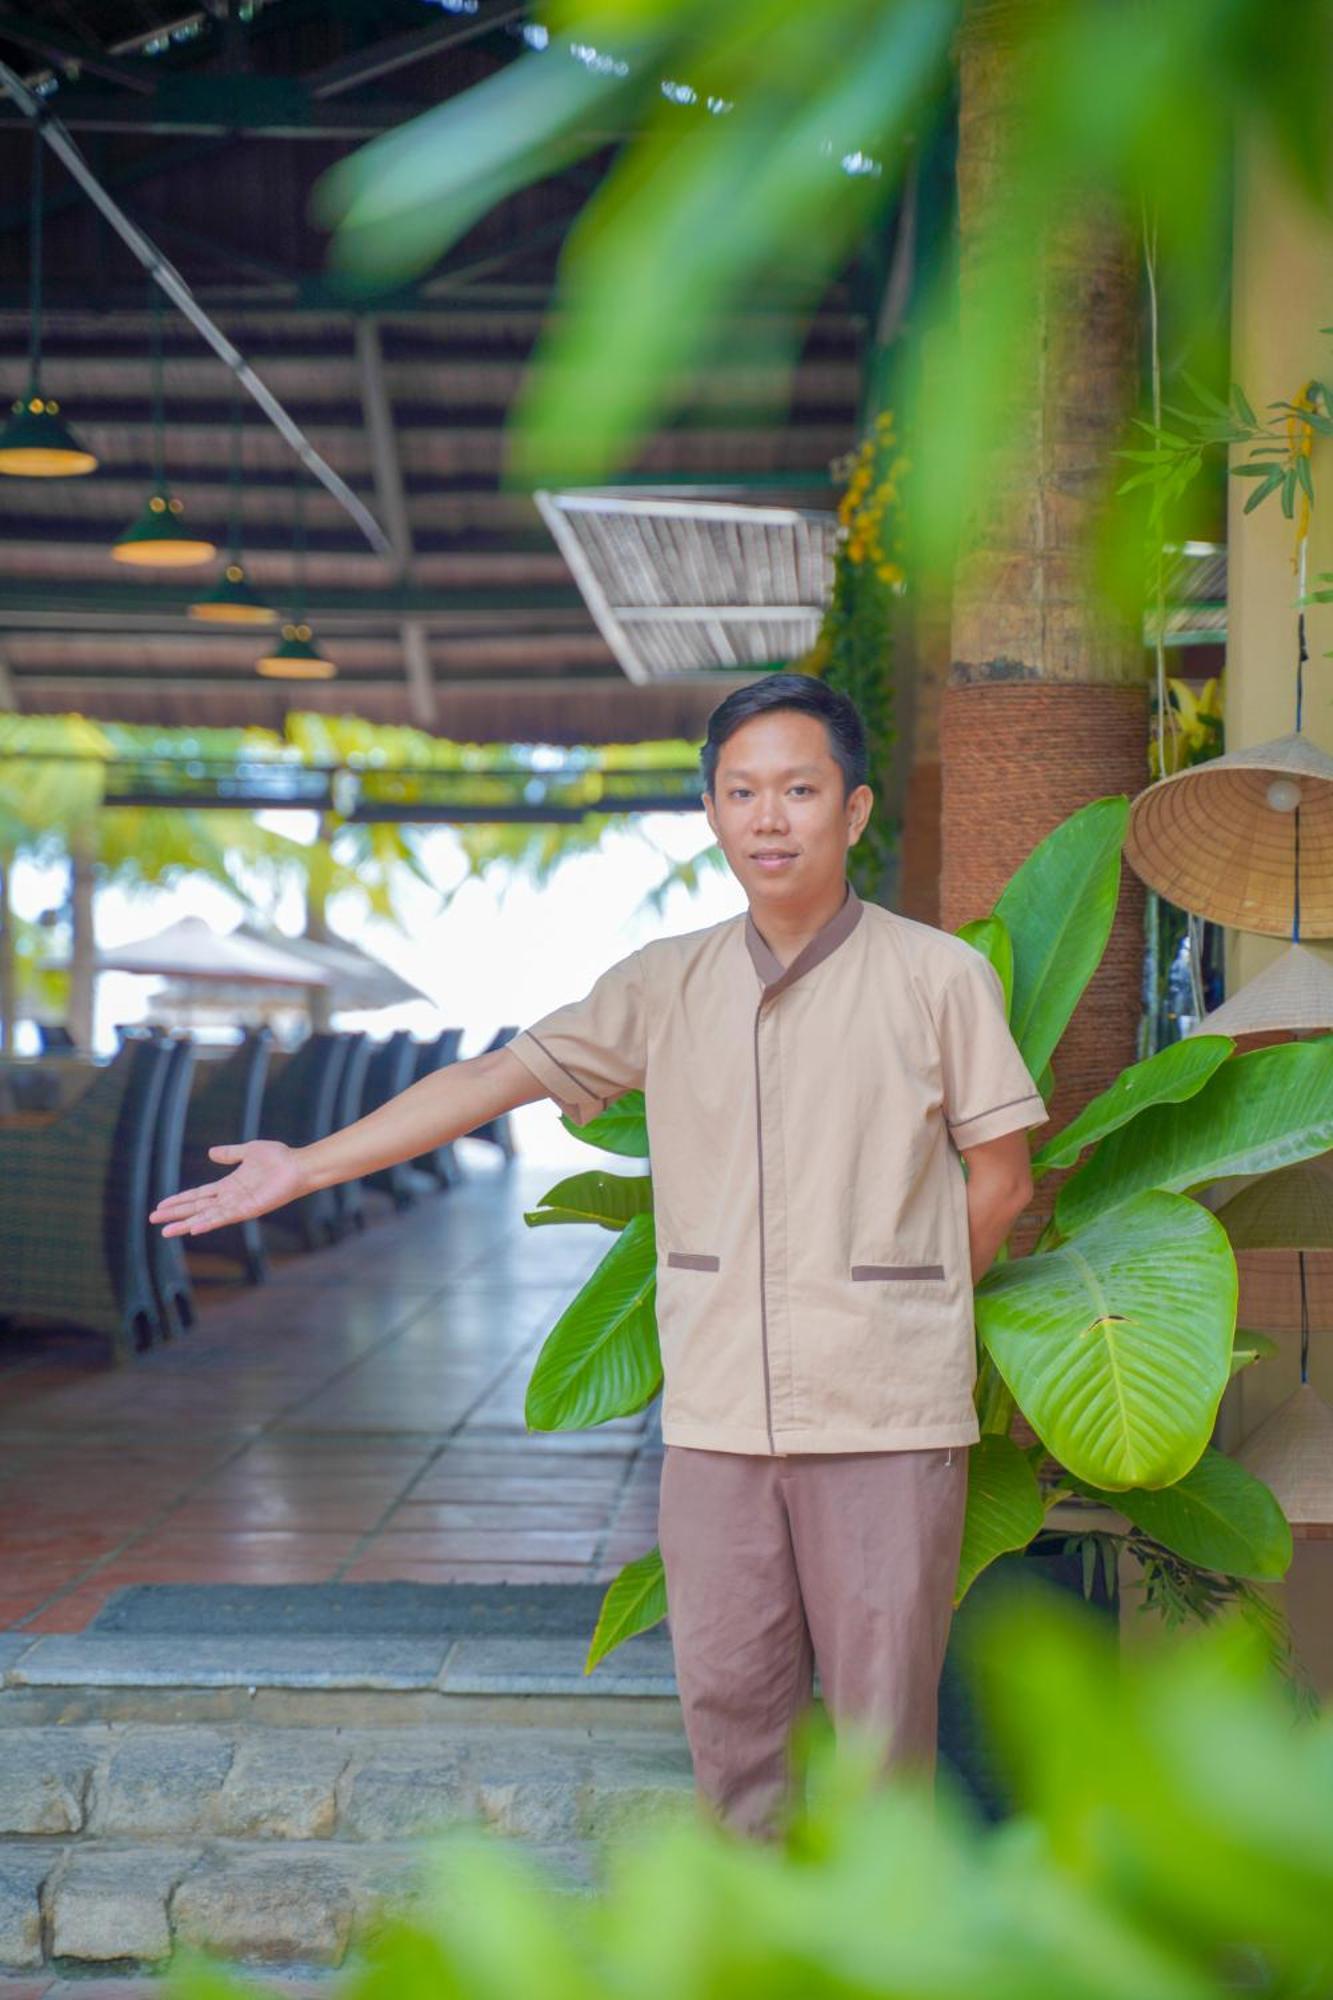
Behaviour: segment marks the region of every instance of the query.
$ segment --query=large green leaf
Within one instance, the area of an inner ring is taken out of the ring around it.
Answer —
[[[1197,1094],[1182,1104],[1163,1104],[1147,1109],[1130,1126],[1112,1134],[1060,1189],[1054,1219],[1061,1230],[1070,1234],[1152,1187],[1184,1192],[1232,1174],[1260,1174],[1333,1148],[1333,1034],[1310,1041],[1268,1048],[1230,1057]]]
[[[1110,1489],[1165,1485],[1183,1477],[1204,1450],[1229,1373],[1237,1290],[1236,1264],[1224,1231],[1207,1209],[1179,1195],[1152,1190],[1054,1249],[994,1266],[976,1290],[978,1332],[1026,1417],[1053,1455],[1077,1477]]]
[[[970,1448],[966,1515],[953,1603],[959,1604],[979,1573],[1002,1554],[1027,1546],[1043,1524],[1045,1510],[1032,1461],[1011,1438],[997,1433],[986,1433]]]
[[[1072,1163],[1084,1149],[1130,1122],[1153,1104],[1186,1101],[1200,1090],[1235,1047],[1230,1037],[1222,1035],[1202,1035],[1173,1042],[1143,1061],[1126,1068],[1109,1088],[1091,1100],[1071,1123],[1042,1146],[1032,1158],[1034,1176]]]
[[[1014,972],[1014,957],[1012,940],[1005,924],[999,917],[991,916],[970,921],[959,928],[956,934],[961,940],[971,945],[989,960],[999,976],[1004,994],[1006,1013],[1011,1009],[1012,1003]]]
[[[643,1213],[630,1219],[581,1291],[561,1315],[542,1347],[529,1382],[525,1408],[527,1427],[539,1430],[578,1429],[643,1409],[661,1386],[662,1374],[655,1314],[656,1259],[654,1217]]]
[[[668,1613],[664,1564],[659,1548],[655,1547],[642,1556],[626,1564],[609,1586],[603,1600],[585,1664],[585,1674],[590,1673],[609,1652],[631,1637],[659,1623]]]
[[[644,1093],[636,1089],[625,1092],[598,1115],[583,1125],[577,1125],[562,1113],[560,1123],[573,1135],[598,1148],[626,1157],[647,1157],[649,1151]]]
[[[1172,1485],[1155,1490],[1133,1489],[1111,1492],[1074,1480],[1080,1491],[1115,1508],[1145,1532],[1195,1565],[1231,1576],[1264,1580],[1283,1576],[1290,1565],[1293,1551],[1291,1529],[1272,1491],[1236,1461],[1210,1446],[1185,1476]]]
[[[1120,855],[1128,814],[1127,798],[1110,797],[1095,801],[1069,817],[1046,837],[1012,876],[994,908],[1013,940],[1014,980],[1009,1026],[1033,1077],[1041,1075],[1105,949],[1115,911],[1120,877]]]
[[[555,1223],[595,1223],[619,1232],[634,1215],[650,1213],[653,1207],[652,1181],[650,1175],[618,1175],[595,1169],[564,1179],[542,1196],[538,1209],[524,1212],[524,1219],[531,1226]]]

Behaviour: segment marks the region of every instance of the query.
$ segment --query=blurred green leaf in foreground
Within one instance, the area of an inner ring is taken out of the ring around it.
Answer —
[[[977,1821],[942,1773],[935,1808],[917,1782],[875,1783],[873,1745],[863,1738],[808,1739],[805,1801],[779,1842],[750,1846],[690,1815],[617,1846],[608,1854],[605,1886],[586,1898],[559,1890],[497,1838],[459,1830],[434,1854],[415,1914],[385,1919],[340,1987],[345,2000],[613,2000],[816,2000],[878,1995],[900,2000],[1220,2000],[1228,1993],[1323,1997],[1333,1977],[1333,1716],[1299,1717],[1252,1631],[1234,1616],[1122,1655],[1104,1621],[1076,1600],[1030,1584],[995,1598],[974,1625],[967,1664],[1004,1772],[1014,1811],[996,1826]],[[221,2000],[248,1990],[199,1967],[176,1973],[179,2000]]]

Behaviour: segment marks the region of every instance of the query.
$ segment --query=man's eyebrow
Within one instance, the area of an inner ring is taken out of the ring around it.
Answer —
[[[811,762],[790,767],[777,775],[784,777],[805,773],[819,774],[820,767]],[[754,774],[747,770],[736,767],[725,767],[723,775],[727,778],[751,778]]]

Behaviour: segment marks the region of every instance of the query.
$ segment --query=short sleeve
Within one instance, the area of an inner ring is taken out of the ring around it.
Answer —
[[[944,1084],[944,1112],[952,1141],[958,1151],[1045,1121],[1049,1114],[1009,1028],[1000,978],[989,960],[969,946],[969,963],[951,976],[940,997],[938,1023]]]
[[[641,956],[636,952],[605,970],[583,998],[556,1008],[511,1039],[506,1047],[528,1067],[573,1123],[583,1126],[627,1090],[643,1086],[646,1063],[646,1035]]]

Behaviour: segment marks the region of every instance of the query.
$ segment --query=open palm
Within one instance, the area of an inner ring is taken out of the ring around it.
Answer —
[[[295,1151],[280,1141],[262,1139],[208,1148],[210,1159],[235,1169],[216,1181],[178,1192],[164,1199],[149,1215],[150,1223],[163,1224],[163,1236],[195,1235],[265,1214],[308,1191]]]

